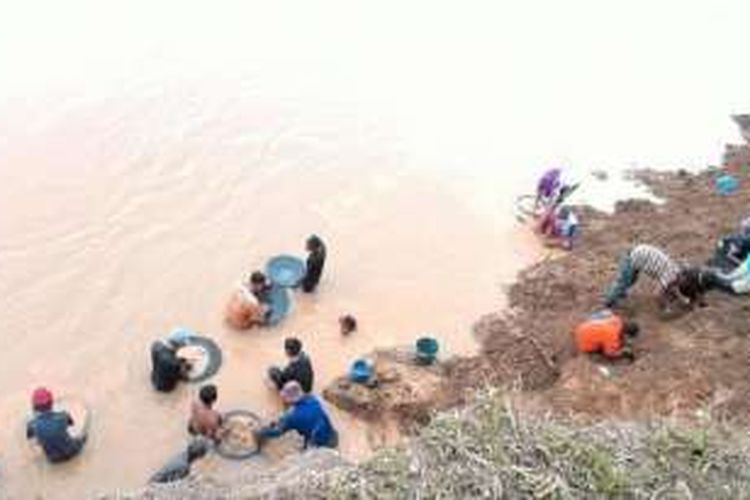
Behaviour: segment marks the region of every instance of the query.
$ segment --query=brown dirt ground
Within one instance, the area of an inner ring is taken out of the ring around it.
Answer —
[[[658,415],[695,416],[697,410],[709,410],[715,415],[745,422],[750,420],[750,297],[733,297],[714,291],[707,296],[708,306],[670,319],[663,316],[656,306],[654,285],[644,276],[620,307],[621,314],[640,323],[641,333],[635,342],[635,363],[610,363],[572,352],[570,332],[574,326],[600,305],[602,293],[615,273],[620,255],[636,242],[658,244],[676,258],[694,263],[703,263],[712,253],[718,236],[735,231],[739,222],[750,213],[750,174],[739,172],[741,189],[729,197],[718,196],[713,189],[713,174],[709,171],[698,174],[641,172],[634,175],[666,202],[661,204],[632,200],[619,203],[611,216],[581,207],[582,235],[575,250],[558,258],[545,260],[522,272],[509,292],[510,311],[481,317],[474,330],[483,347],[480,356],[450,359],[431,370],[427,390],[413,389],[424,383],[424,368],[402,368],[398,377],[372,390],[349,384],[342,378],[324,392],[331,402],[366,418],[382,418],[391,415],[405,424],[423,420],[431,409],[460,404],[473,389],[487,383],[520,388],[528,405],[583,416],[646,417]],[[409,360],[397,359],[388,363],[409,366]]]

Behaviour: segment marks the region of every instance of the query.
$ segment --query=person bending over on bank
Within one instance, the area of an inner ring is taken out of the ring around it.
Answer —
[[[281,390],[289,381],[297,381],[301,386],[305,393],[311,392],[313,386],[314,374],[311,362],[307,354],[302,351],[303,346],[301,341],[294,337],[290,337],[284,340],[284,347],[285,353],[289,360],[287,365],[283,370],[275,366],[268,369],[268,377],[275,385],[277,390]]]
[[[646,244],[640,244],[633,247],[621,258],[617,275],[615,280],[610,286],[605,294],[604,303],[605,307],[610,308],[616,305],[618,301],[626,297],[628,291],[637,281],[641,273],[645,274],[658,282],[661,290],[660,297],[660,306],[664,309],[668,309],[675,300],[685,305],[691,305],[697,301],[702,304],[702,300],[704,289],[695,282],[699,275],[693,268],[684,269],[662,250],[654,246]]]
[[[218,396],[218,392],[216,386],[211,383],[202,387],[199,392],[199,399],[193,402],[191,408],[191,415],[188,426],[188,429],[191,434],[208,438],[214,441],[219,441],[222,436],[222,426],[223,420],[221,414],[213,408]]]
[[[540,233],[547,238],[547,244],[551,246],[558,246],[566,250],[572,250],[573,242],[578,230],[578,218],[572,209],[566,205],[558,208],[552,207],[547,212],[542,218],[540,222],[539,229]]]
[[[64,411],[53,411],[54,398],[52,393],[47,388],[37,388],[32,395],[32,406],[34,415],[27,425],[26,435],[28,439],[36,439],[43,449],[47,460],[52,463],[64,462],[78,455],[86,442],[86,435],[72,437],[67,429],[75,423],[70,414]]]
[[[192,463],[206,455],[209,449],[209,444],[205,439],[197,438],[190,442],[186,449],[173,457],[160,469],[150,478],[149,483],[168,483],[180,480],[186,477],[190,474]]]
[[[574,335],[575,344],[578,352],[590,354],[599,353],[608,358],[613,359],[622,357],[632,361],[634,357],[632,346],[632,340],[637,336],[639,329],[637,324],[633,322],[624,322],[621,317],[606,309],[593,313],[590,317],[575,328]]]
[[[259,450],[268,439],[279,437],[291,430],[297,431],[304,439],[304,447],[327,447],[334,448],[338,446],[338,433],[333,427],[320,401],[313,395],[305,394],[297,381],[290,381],[281,390],[282,399],[290,407],[278,420],[254,432]]]
[[[309,252],[306,263],[306,273],[302,281],[302,288],[304,292],[309,293],[313,292],[316,288],[320,280],[323,270],[326,258],[326,247],[322,240],[317,235],[311,235],[306,242],[306,250]]]
[[[153,387],[158,391],[163,392],[170,392],[175,389],[178,382],[182,380],[187,380],[188,374],[191,368],[191,364],[188,360],[177,355],[177,351],[182,345],[178,342],[168,339],[154,342],[151,347],[151,358],[152,364],[151,379]]]

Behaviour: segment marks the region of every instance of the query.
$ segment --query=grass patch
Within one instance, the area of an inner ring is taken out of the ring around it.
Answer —
[[[335,471],[316,484],[313,491],[303,488],[298,493],[305,498],[364,499],[450,499],[498,498],[565,499],[596,498],[628,499],[673,498],[750,499],[750,452],[746,437],[707,425],[699,428],[678,427],[665,423],[642,424],[610,422],[584,426],[552,419],[518,415],[507,399],[498,391],[488,391],[471,407],[458,411],[436,414],[429,425],[404,448],[384,450],[367,463],[341,471]]]

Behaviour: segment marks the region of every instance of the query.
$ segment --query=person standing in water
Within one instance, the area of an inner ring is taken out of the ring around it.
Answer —
[[[188,360],[177,355],[177,351],[182,344],[174,339],[156,340],[151,347],[151,358],[152,364],[151,379],[154,389],[161,392],[171,392],[177,386],[178,382],[187,380],[191,366]]]
[[[311,235],[306,242],[306,250],[309,252],[306,263],[306,273],[302,281],[302,288],[304,292],[311,293],[315,290],[320,280],[323,270],[326,258],[326,247],[322,240],[316,235]]]
[[[70,414],[64,411],[53,411],[54,398],[52,393],[47,388],[37,388],[32,395],[32,407],[35,415],[28,424],[26,433],[27,439],[35,439],[42,447],[49,462],[54,463],[64,462],[78,455],[86,442],[86,433],[79,437],[72,437],[67,429],[75,423]]]
[[[191,415],[188,426],[188,429],[191,434],[208,438],[215,441],[219,441],[222,436],[222,426],[223,420],[221,414],[214,409],[214,405],[218,398],[218,392],[216,386],[211,383],[200,388],[198,401],[193,402],[191,409]]]

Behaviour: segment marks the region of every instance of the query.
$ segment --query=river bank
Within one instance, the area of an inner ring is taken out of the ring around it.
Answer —
[[[604,363],[571,353],[569,333],[574,325],[599,305],[602,292],[615,272],[619,255],[637,241],[660,245],[676,258],[698,264],[711,256],[717,237],[734,231],[750,205],[749,177],[746,169],[736,172],[741,188],[729,197],[715,193],[713,169],[697,173],[639,171],[633,177],[648,186],[662,202],[631,200],[618,203],[612,215],[584,208],[582,235],[576,251],[539,262],[522,272],[508,294],[510,310],[481,317],[473,329],[482,346],[480,355],[447,359],[434,368],[399,371],[407,399],[393,401],[394,387],[386,387],[389,397],[375,398],[369,393],[366,406],[344,405],[327,391],[330,400],[367,419],[393,419],[422,437],[434,427],[435,410],[473,402],[475,392],[488,385],[515,389],[510,397],[528,419],[547,414],[578,427],[605,419],[623,427],[666,418],[683,422],[692,429],[706,425],[707,420],[726,422],[735,430],[746,428],[750,411],[750,365],[746,359],[750,348],[750,309],[745,298],[713,292],[707,296],[708,306],[668,319],[659,312],[645,279],[640,282],[622,306],[623,313],[641,323],[641,334],[635,344],[636,361],[632,364]],[[400,357],[385,350],[375,356],[406,365]],[[412,388],[426,377],[430,382],[421,394]],[[371,472],[377,461],[352,469]],[[356,403],[364,398],[349,393]]]
[[[612,216],[584,207],[582,236],[574,252],[545,260],[523,271],[509,292],[509,311],[487,315],[477,323],[474,330],[483,348],[479,356],[447,360],[441,366],[442,385],[435,383],[436,371],[417,370],[414,377],[430,381],[421,399],[418,391],[406,388],[402,401],[384,398],[382,407],[373,407],[372,391],[339,380],[327,391],[336,405],[370,416],[390,414],[407,424],[410,419],[424,422],[431,409],[461,404],[470,390],[484,385],[515,386],[531,393],[527,400],[558,413],[598,417],[636,418],[663,415],[693,416],[698,412],[709,411],[726,419],[747,421],[750,414],[750,365],[746,362],[750,348],[749,309],[745,297],[732,297],[716,292],[709,293],[707,306],[673,318],[665,318],[658,310],[647,280],[642,280],[622,307],[623,313],[640,324],[642,333],[635,346],[636,363],[599,364],[570,352],[570,333],[575,325],[600,306],[602,294],[614,276],[620,255],[637,242],[659,245],[679,260],[702,265],[712,254],[718,237],[735,231],[740,220],[746,217],[750,196],[747,173],[738,172],[742,189],[728,197],[715,193],[713,170],[696,174],[645,172],[634,173],[634,178],[648,186],[663,203],[633,200],[618,203]],[[387,387],[390,395],[399,393]]]

